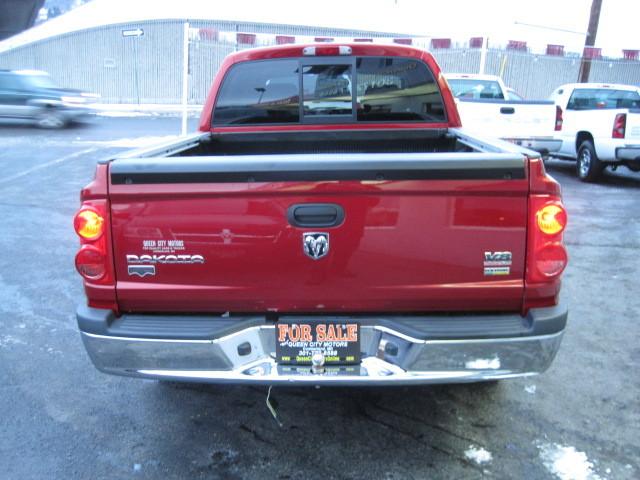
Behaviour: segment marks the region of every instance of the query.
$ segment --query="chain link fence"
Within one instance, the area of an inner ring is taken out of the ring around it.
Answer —
[[[35,69],[47,71],[62,85],[99,93],[105,103],[179,104],[182,96],[184,20],[165,20],[113,25],[70,33],[16,48],[0,53],[0,69]],[[401,34],[283,25],[205,21],[194,21],[189,24],[188,104],[198,105],[203,103],[213,78],[225,56],[236,50],[280,43],[314,41],[317,37],[342,39],[409,38]],[[577,56],[551,56],[494,48],[487,50],[484,73],[501,76],[508,85],[529,99],[546,98],[558,85],[577,81],[581,58]],[[640,84],[640,61],[617,59],[592,60],[590,81],[611,83]],[[443,48],[431,50],[445,73],[479,73],[481,64],[481,48]],[[428,39],[413,39],[413,44],[424,49],[430,46]]]
[[[560,85],[577,82],[582,58],[578,55],[554,56],[498,49],[488,49],[486,56],[484,74],[501,76],[506,84],[528,99],[545,99]],[[590,82],[627,84],[640,86],[640,61],[617,59],[591,59]],[[481,53],[480,49],[459,48],[457,49],[437,49],[431,51],[445,73],[480,73]]]

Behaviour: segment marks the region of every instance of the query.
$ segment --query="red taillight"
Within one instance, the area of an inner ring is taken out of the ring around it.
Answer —
[[[529,227],[529,241],[527,271],[527,281],[531,283],[541,283],[557,278],[565,269],[568,259],[565,247],[562,242],[563,238],[563,233],[567,223],[567,214],[559,199],[548,195],[531,195],[529,209],[530,207],[531,217]]]
[[[74,216],[74,228],[77,234],[82,238],[90,241],[97,240],[103,234],[104,228],[104,219],[96,210],[88,208],[83,208]]]
[[[561,274],[566,267],[568,259],[566,251],[563,245],[559,242],[555,242],[546,245],[535,252],[535,263],[537,272],[547,278],[554,278]]]
[[[536,212],[536,221],[538,229],[543,233],[549,235],[555,235],[561,233],[565,228],[567,220],[566,212],[560,203],[548,203]]]
[[[108,231],[108,200],[97,199],[84,201],[74,218],[74,228],[80,240],[81,247],[76,256],[75,261],[76,268],[86,281],[96,284],[110,284],[113,280],[113,269],[110,262]]]
[[[568,262],[567,253],[563,244],[563,236],[567,223],[567,213],[561,201],[561,188],[557,181],[547,175],[541,157],[533,157],[529,159],[530,189],[528,204],[528,218],[526,260],[525,289],[522,312],[523,316],[532,308],[550,307],[557,304],[561,281],[560,277]]]
[[[562,130],[563,120],[563,112],[561,107],[557,105],[556,106],[556,111],[555,126],[554,130],[556,131],[560,131]]]
[[[110,215],[110,209],[108,197],[109,170],[109,164],[97,164],[94,180],[81,190],[81,207],[73,219],[74,227],[80,241],[80,247],[75,259],[75,267],[82,277],[88,305],[93,308],[106,309],[118,312],[115,283],[116,279],[111,246]]]
[[[617,139],[625,138],[626,122],[626,113],[620,113],[615,116],[612,132],[612,138],[619,138]]]
[[[85,278],[88,280],[98,280],[104,277],[106,272],[106,259],[104,253],[94,246],[90,245],[83,245],[75,257],[75,263],[77,271]]]

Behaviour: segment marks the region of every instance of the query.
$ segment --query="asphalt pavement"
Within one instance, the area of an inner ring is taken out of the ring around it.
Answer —
[[[571,262],[564,276],[563,294],[570,304],[569,323],[560,352],[550,370],[541,376],[483,384],[401,388],[273,388],[283,426],[276,425],[265,404],[267,388],[169,384],[103,375],[94,369],[81,344],[73,311],[84,299],[81,281],[72,264],[78,243],[71,224],[81,187],[91,180],[96,161],[128,148],[179,134],[181,119],[169,117],[99,118],[91,125],[50,132],[24,126],[0,125],[0,479],[202,478],[221,479],[421,479],[425,478],[640,479],[640,249],[640,175],[626,171],[608,172],[599,184],[582,184],[576,178],[572,162],[550,161],[547,169],[562,184],[570,221],[566,236]]]

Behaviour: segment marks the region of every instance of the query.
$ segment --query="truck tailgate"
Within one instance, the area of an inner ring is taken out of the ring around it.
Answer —
[[[626,121],[626,137],[630,142],[635,143],[640,141],[640,110],[629,110]]]
[[[111,162],[109,188],[118,302],[122,311],[297,312],[407,312],[483,310],[492,311],[518,310],[522,306],[527,220],[527,159],[523,155],[475,153],[417,154],[344,154],[125,159]],[[333,218],[331,208],[344,212],[343,218]],[[304,206],[297,217],[292,213],[295,206]]]
[[[504,138],[521,138],[544,137],[552,136],[554,131],[556,110],[553,101],[510,101],[494,99],[468,99],[460,98],[456,100],[463,126],[467,130],[484,136]]]

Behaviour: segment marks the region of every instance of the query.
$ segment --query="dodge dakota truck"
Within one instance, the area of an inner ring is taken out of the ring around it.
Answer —
[[[86,350],[98,370],[112,374],[173,381],[325,385],[385,385],[485,381],[540,373],[548,368],[560,346],[568,311],[560,297],[560,277],[568,261],[562,237],[567,220],[558,183],[547,175],[539,154],[506,142],[476,138],[463,131],[450,89],[431,54],[413,47],[366,44],[280,46],[236,52],[227,57],[214,80],[202,114],[198,132],[177,141],[125,153],[98,163],[94,180],[83,189],[74,227],[81,243],[74,262],[83,279],[87,302],[77,308],[77,321]]]
[[[446,77],[454,95],[460,116],[465,129],[484,138],[497,137],[537,151],[545,156],[558,150],[562,142],[554,137],[556,110],[554,102],[549,100],[529,100],[515,99],[500,77],[489,75],[461,74],[447,74]]]

